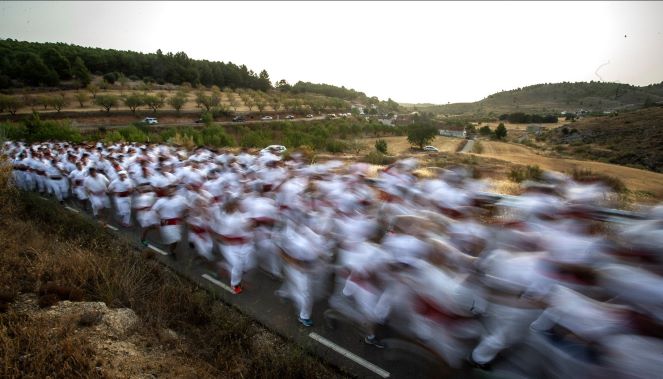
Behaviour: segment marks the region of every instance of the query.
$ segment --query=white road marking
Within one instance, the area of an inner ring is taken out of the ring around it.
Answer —
[[[149,243],[147,247],[155,251],[160,254],[165,256],[169,255],[168,253],[150,244]]]
[[[384,378],[390,378],[390,373],[379,367],[354,354],[336,344],[317,334],[312,332],[308,335],[311,338],[335,351],[349,359],[372,371],[378,375]]]
[[[116,231],[118,230],[118,228],[109,224],[106,224],[105,226],[110,229]]]
[[[79,213],[79,211],[75,209],[68,206],[65,206],[66,209],[74,213]]]
[[[231,287],[223,283],[212,277],[208,274],[203,274],[202,277],[206,279],[216,285],[220,287],[233,294],[234,294],[234,292]]]

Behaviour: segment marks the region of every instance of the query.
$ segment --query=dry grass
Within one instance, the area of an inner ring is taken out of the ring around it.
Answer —
[[[407,140],[407,136],[398,136],[394,137],[365,138],[360,140],[366,147],[363,152],[366,153],[375,149],[375,144],[376,140],[381,139],[385,140],[387,142],[389,154],[396,155],[412,154],[411,147]],[[460,140],[456,138],[443,137],[439,136],[430,144],[436,147],[442,152],[455,152]]]
[[[549,157],[538,154],[535,150],[519,145],[493,141],[482,141],[483,151],[482,156],[522,165],[537,165],[546,170],[551,170],[569,173],[579,169],[589,169],[595,172],[619,178],[630,191],[643,191],[651,194],[657,199],[663,198],[663,174],[623,166],[591,161],[584,161]]]
[[[168,350],[172,357],[163,361],[172,367],[172,373],[183,372],[176,367],[185,364],[194,377],[336,377],[338,373],[297,347],[268,332],[248,318],[215,300],[211,295],[166,269],[155,261],[132,254],[128,245],[89,221],[63,211],[55,204],[39,199],[36,195],[19,193],[6,187],[6,169],[0,179],[0,274],[2,278],[0,300],[6,313],[0,313],[0,377],[89,377],[97,375],[96,362],[86,341],[72,331],[79,326],[79,319],[60,325],[36,322],[13,311],[12,304],[20,293],[34,293],[40,296],[39,304],[46,307],[65,298],[72,300],[101,301],[112,307],[132,308],[141,319],[141,331],[152,344],[159,344],[162,330],[169,328],[184,336],[186,341]]]

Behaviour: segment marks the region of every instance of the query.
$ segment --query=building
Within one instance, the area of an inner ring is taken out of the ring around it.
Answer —
[[[447,125],[442,129],[438,129],[439,135],[449,137],[462,138],[466,138],[467,134],[465,128],[466,127],[458,126],[453,126]]]

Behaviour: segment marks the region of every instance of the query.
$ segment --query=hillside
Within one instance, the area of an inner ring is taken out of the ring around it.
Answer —
[[[0,89],[14,89],[28,87],[48,87],[62,89],[69,89],[85,87],[92,82],[95,76],[100,76],[111,85],[115,83],[125,86],[130,82],[141,81],[148,83],[180,85],[187,83],[193,86],[202,85],[206,87],[216,86],[220,88],[247,89],[267,91],[273,88],[268,72],[264,69],[258,73],[244,65],[235,63],[192,59],[185,52],[165,53],[159,49],[156,53],[145,53],[88,47],[62,43],[43,43],[0,39]],[[367,100],[365,93],[344,87],[299,81],[293,87],[284,80],[280,80],[276,86],[283,92],[291,92],[295,94],[309,93],[351,100]]]
[[[656,84],[640,87],[627,84],[599,82],[578,82],[574,83],[565,82],[561,83],[553,83],[539,84],[493,94],[479,101],[471,103],[455,103],[443,105],[416,104],[417,110],[449,115],[497,116],[502,113],[517,112],[537,113],[541,114],[568,111],[574,112],[581,109],[593,112],[599,112],[638,108],[648,102],[654,103],[663,101],[663,82]]]
[[[585,118],[567,126],[555,129],[548,135],[547,142],[553,145],[555,150],[562,155],[640,168],[663,173],[663,107],[653,107],[630,112],[625,112],[615,116]]]

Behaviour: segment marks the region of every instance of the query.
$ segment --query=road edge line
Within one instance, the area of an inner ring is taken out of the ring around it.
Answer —
[[[209,274],[202,274],[201,276],[205,279],[218,286],[231,293],[231,294],[235,294],[231,287],[210,276]]]
[[[383,378],[389,378],[391,373],[362,358],[325,338],[314,332],[309,333],[309,337],[327,347],[333,350],[358,364],[370,370]]]

